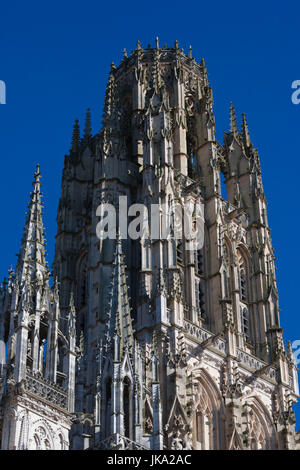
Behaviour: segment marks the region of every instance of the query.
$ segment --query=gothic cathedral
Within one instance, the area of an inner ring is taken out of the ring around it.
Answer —
[[[204,60],[198,65],[190,50],[187,56],[175,41],[174,48],[160,47],[157,39],[156,46],[143,49],[140,42],[129,57],[124,50],[124,58],[118,67],[112,64],[106,90],[102,129],[92,136],[90,111],[86,116],[83,133],[75,121],[70,153],[65,157],[57,219],[56,247],[52,274],[46,260],[39,166],[36,170],[17,265],[0,287],[0,431],[2,449],[196,449],[298,449],[299,442],[292,406],[298,398],[297,368],[290,344],[285,348],[280,324],[273,251],[258,153],[252,144],[245,115],[239,130],[233,105],[230,111],[230,126],[222,144],[216,140],[212,93]],[[202,249],[186,250],[186,238],[144,236],[138,239],[120,236],[118,228],[116,238],[99,239],[96,230],[99,219],[97,209],[101,203],[112,204],[119,211],[119,196],[127,196],[128,207],[143,203],[150,213],[153,206],[170,208],[174,202],[184,207],[191,202],[201,203],[204,210],[204,243]]]

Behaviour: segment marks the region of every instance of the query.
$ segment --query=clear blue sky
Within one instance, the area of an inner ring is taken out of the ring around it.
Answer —
[[[158,36],[161,44],[173,45],[175,38],[186,51],[191,43],[196,61],[205,58],[214,94],[217,135],[218,140],[222,141],[224,131],[228,130],[229,102],[234,101],[239,116],[243,111],[247,114],[252,140],[260,154],[265,192],[269,204],[268,212],[278,269],[277,273],[282,323],[285,339],[295,340],[300,339],[298,292],[300,257],[298,249],[299,227],[298,211],[300,156],[300,107],[291,103],[291,82],[300,78],[299,41],[300,3],[295,1],[285,2],[233,2],[181,1],[149,2],[135,1],[119,2],[83,1],[54,1],[48,2],[2,2],[0,9],[0,79],[7,83],[7,105],[0,105],[1,203],[2,218],[0,272],[3,278],[11,264],[15,265],[24,223],[24,214],[36,162],[41,164],[45,209],[44,219],[48,241],[49,265],[53,261],[56,211],[58,203],[64,154],[69,151],[73,120],[83,118],[87,107],[92,109],[93,132],[97,132],[100,127],[105,86],[111,62],[119,63],[124,47],[129,52],[134,49],[138,38],[144,47]],[[300,405],[297,405],[297,418],[300,423]]]

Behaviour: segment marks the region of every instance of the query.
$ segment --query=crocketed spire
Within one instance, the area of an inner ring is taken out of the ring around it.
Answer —
[[[105,345],[106,350],[110,349],[113,343],[113,339],[119,338],[120,342],[120,358],[122,357],[125,350],[128,349],[131,353],[133,344],[133,337],[132,320],[130,311],[127,282],[126,269],[124,261],[124,256],[122,252],[122,243],[118,235],[116,242],[112,276],[112,280],[110,285],[109,300],[108,320],[106,324]]]
[[[238,137],[239,134],[237,124],[237,120],[234,106],[232,102],[230,104],[230,131],[234,136]]]
[[[91,140],[92,136],[91,117],[91,113],[89,108],[88,107],[86,114],[85,121],[85,125],[82,142],[82,146],[84,147],[88,146]]]
[[[28,210],[26,214],[26,218],[20,252],[19,252],[16,270],[16,275],[20,282],[23,282],[27,272],[31,280],[37,279],[42,280],[48,272],[48,265],[46,259],[44,228],[42,218],[42,209],[43,205],[41,200],[42,198],[40,177],[41,179],[40,168],[38,164],[34,173],[33,190],[30,196],[30,201],[28,205]]]
[[[242,132],[241,134],[242,140],[245,146],[248,148],[251,146],[251,142],[250,137],[248,126],[246,118],[246,116],[243,112],[242,117]]]
[[[78,119],[76,119],[73,128],[72,140],[71,145],[71,153],[76,153],[79,151],[80,147],[80,128]]]

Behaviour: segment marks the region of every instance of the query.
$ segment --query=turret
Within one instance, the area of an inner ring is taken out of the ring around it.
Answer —
[[[15,273],[11,270],[6,295],[5,306],[3,313],[8,330],[5,334],[7,338],[7,373],[12,366],[14,370],[14,381],[18,383],[25,379],[28,371],[34,374],[40,373],[53,383],[59,382],[62,386],[62,366],[59,362],[60,351],[62,346],[59,334],[61,326],[58,283],[56,280],[53,291],[50,285],[50,275],[46,257],[44,231],[42,216],[41,188],[39,166],[38,164],[34,176],[33,189],[28,208],[22,241]],[[73,344],[70,350],[74,351],[75,346]]]
[[[225,153],[226,163],[225,172],[228,202],[245,210],[249,216],[251,222],[267,225],[266,212],[266,202],[262,185],[260,164],[257,150],[253,147],[245,114],[242,115],[242,129],[240,134],[238,131],[235,110],[231,102],[230,115],[230,132],[225,135]]]
[[[40,187],[41,187],[39,165],[37,165],[36,171],[34,176],[33,189],[28,207],[28,209],[20,251],[16,268],[16,281],[20,287],[20,292],[21,296],[19,301],[17,296],[13,296],[11,314],[13,317],[18,310],[18,318],[15,333],[13,328],[15,323],[12,317],[10,335],[15,334],[16,338],[16,349],[14,365],[14,376],[17,383],[26,377],[26,369],[30,364],[30,369],[35,372],[39,370],[40,342],[41,299],[43,290],[47,289],[49,278],[49,271],[46,257],[44,233],[44,229],[42,219],[42,207]],[[32,331],[29,325],[29,317],[33,318],[33,323]]]
[[[101,422],[101,431],[97,439],[104,439],[110,436],[122,435],[133,440],[136,433],[137,415],[140,419],[141,378],[139,374],[140,358],[137,352],[133,337],[132,320],[130,310],[127,283],[125,272],[124,256],[122,252],[122,243],[118,234],[114,257],[113,269],[110,286],[106,327],[103,338],[100,342],[100,348],[98,354],[99,368],[97,382],[101,385],[96,395],[104,400],[102,404],[96,398],[96,417],[101,412],[97,422]],[[139,394],[135,397],[135,389]]]

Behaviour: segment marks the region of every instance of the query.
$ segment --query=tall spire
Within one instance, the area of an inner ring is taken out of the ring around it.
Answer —
[[[48,270],[46,259],[44,232],[42,217],[42,207],[43,205],[41,201],[42,195],[40,190],[41,186],[40,177],[41,179],[40,168],[38,164],[34,174],[33,189],[28,207],[28,211],[26,214],[26,220],[16,269],[16,275],[21,283],[25,278],[27,272],[32,280],[39,279],[43,279]]]
[[[121,358],[126,348],[131,352],[133,345],[133,337],[132,320],[130,311],[127,282],[127,278],[125,273],[126,267],[124,261],[124,256],[122,252],[122,243],[118,234],[117,238],[114,259],[112,277],[112,281],[110,285],[108,320],[106,326],[106,349],[107,351],[113,344],[113,338],[119,337],[120,341],[120,347],[119,349]]]
[[[103,114],[103,120],[102,122],[103,128],[107,128],[110,129],[115,128],[116,124],[115,119],[117,111],[116,85],[115,82],[115,70],[116,68],[114,63],[112,63],[111,66],[109,77],[106,88],[105,95]]]
[[[71,147],[71,153],[77,153],[80,147],[80,130],[79,123],[78,119],[76,119],[73,127],[73,131]]]
[[[239,133],[238,132],[237,122],[235,110],[233,103],[231,101],[230,106],[230,132],[235,136],[237,137]]]
[[[244,145],[248,148],[251,146],[251,142],[250,137],[248,126],[246,118],[246,116],[243,112],[242,117],[242,137]]]
[[[91,120],[91,115],[90,108],[88,108],[86,114],[85,121],[85,125],[83,137],[82,142],[83,146],[87,146],[90,143],[92,135]]]

